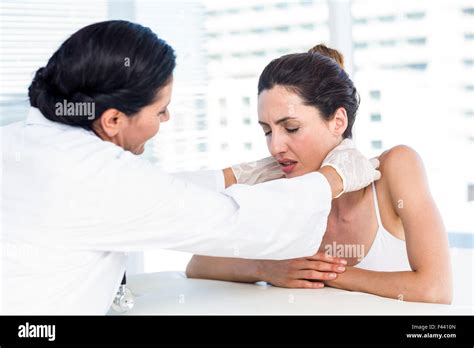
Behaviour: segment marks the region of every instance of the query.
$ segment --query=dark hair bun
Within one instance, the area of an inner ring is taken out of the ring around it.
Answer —
[[[148,28],[126,21],[114,20],[92,24],[81,29],[68,38],[52,56],[45,67],[38,69],[29,88],[29,97],[31,106],[39,108],[43,115],[50,120],[91,129],[93,121],[100,117],[105,110],[113,107],[131,117],[141,109],[154,101],[158,91],[169,82],[175,67],[175,57],[174,50]],[[94,116],[77,114],[78,107],[75,114],[59,112],[62,105],[67,105],[71,103],[93,105]]]
[[[44,77],[45,66],[36,71],[35,75],[31,84],[29,87],[29,95],[32,106],[36,106],[37,104],[37,100],[40,94],[44,92],[48,92],[49,91],[49,87]]]

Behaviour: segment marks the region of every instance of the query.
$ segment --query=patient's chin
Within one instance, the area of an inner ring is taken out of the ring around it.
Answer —
[[[136,148],[137,149],[131,150],[132,153],[136,155],[140,155],[144,153],[145,149],[145,148],[144,144],[141,145]]]
[[[292,178],[301,176],[309,173],[313,171],[309,170],[299,169],[301,170],[295,170],[290,173],[285,174],[286,178]]]

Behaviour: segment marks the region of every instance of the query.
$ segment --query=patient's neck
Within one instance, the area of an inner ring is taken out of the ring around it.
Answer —
[[[343,194],[342,196],[338,198],[333,200],[331,208],[330,217],[341,223],[350,223],[357,217],[358,213],[358,208],[360,208],[360,204],[365,196],[367,188],[365,188],[360,190]]]

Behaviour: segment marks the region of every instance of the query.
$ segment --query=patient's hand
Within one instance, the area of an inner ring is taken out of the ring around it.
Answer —
[[[259,275],[262,280],[275,286],[291,288],[321,288],[325,286],[322,281],[329,280],[333,280],[337,278],[337,274],[345,271],[346,260],[330,256],[323,252],[319,252],[310,257],[285,260],[260,260],[259,269]]]

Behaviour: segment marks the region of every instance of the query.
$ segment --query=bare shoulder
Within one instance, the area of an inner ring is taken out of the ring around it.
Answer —
[[[419,154],[412,148],[406,145],[397,145],[388,150],[384,152],[378,157],[380,162],[380,167],[382,171],[387,172],[389,175],[402,169],[406,169],[415,166],[423,166],[422,160]]]
[[[393,200],[398,197],[412,197],[429,195],[428,181],[421,156],[411,147],[404,145],[398,145],[381,154],[379,158],[380,164],[380,169],[385,186]]]
[[[422,197],[428,191],[427,181],[421,157],[413,148],[405,145],[398,145],[380,154],[378,158],[380,162],[381,179],[376,182],[377,193],[378,197],[382,221],[385,228],[396,237],[400,239],[405,239],[405,232],[401,218],[403,214],[402,209],[408,201],[412,202],[412,197]]]

